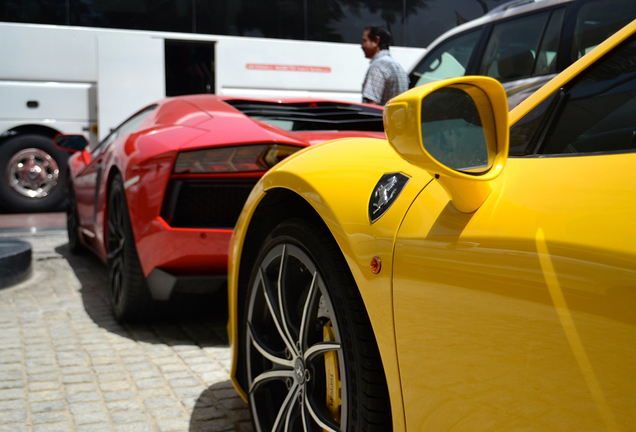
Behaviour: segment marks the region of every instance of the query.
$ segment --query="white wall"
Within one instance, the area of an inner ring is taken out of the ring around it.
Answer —
[[[217,70],[217,93],[225,95],[276,97],[312,96],[346,100],[359,102],[362,83],[369,63],[359,45],[262,39],[243,38],[239,39],[220,39],[216,46]],[[423,56],[424,50],[393,47],[391,53],[407,71]]]

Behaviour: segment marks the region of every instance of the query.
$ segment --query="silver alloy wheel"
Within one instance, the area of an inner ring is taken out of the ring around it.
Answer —
[[[279,244],[271,249],[260,264],[248,303],[246,350],[250,406],[257,431],[345,431],[347,415],[346,372],[343,363],[342,342],[334,310],[322,277],[310,257],[297,246],[290,244]],[[335,358],[337,380],[342,389],[338,396],[339,415],[335,416],[326,406],[329,395],[328,386],[333,385],[327,377],[325,366]],[[325,340],[324,332],[326,327],[333,330],[333,340]]]
[[[34,148],[27,148],[13,155],[8,164],[8,182],[11,188],[21,195],[31,198],[43,198],[50,194],[58,184],[59,170],[57,163],[48,153],[40,149]]]

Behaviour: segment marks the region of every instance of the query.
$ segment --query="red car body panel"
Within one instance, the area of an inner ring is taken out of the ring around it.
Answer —
[[[281,104],[314,104],[328,101],[304,98],[279,100],[256,100],[205,95],[195,95],[164,99],[156,103],[156,108],[133,132],[120,135],[106,145],[107,139],[90,152],[86,150],[74,153],[69,160],[69,174],[75,197],[80,228],[80,241],[103,261],[108,262],[107,235],[107,207],[110,179],[118,173],[123,180],[135,243],[144,276],[148,277],[154,269],[160,269],[172,275],[225,275],[227,268],[227,252],[232,227],[198,228],[175,227],[162,217],[162,208],[170,182],[208,180],[227,181],[253,179],[254,183],[265,171],[254,172],[202,174],[174,174],[173,169],[179,152],[212,148],[256,144],[283,144],[302,147],[333,139],[353,136],[384,137],[384,133],[377,131],[323,131],[291,132],[251,118],[223,101],[266,102]],[[381,111],[380,107],[371,107],[360,104],[347,104],[354,106]]]

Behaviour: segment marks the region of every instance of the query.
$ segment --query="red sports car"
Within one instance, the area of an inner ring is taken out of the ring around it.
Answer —
[[[351,136],[384,137],[381,107],[314,99],[259,100],[208,95],[195,95],[165,99],[142,109],[124,122],[97,145],[89,146],[85,137],[78,135],[60,135],[55,138],[57,146],[76,153],[69,158],[68,199],[68,231],[70,248],[74,253],[87,248],[109,265],[112,306],[118,321],[151,319],[159,302],[168,300],[177,292],[211,293],[226,286],[227,252],[232,230],[251,188],[266,171],[287,156],[307,146],[329,140]]]

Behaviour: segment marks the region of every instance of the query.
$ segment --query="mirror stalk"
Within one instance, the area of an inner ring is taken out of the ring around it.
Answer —
[[[391,99],[385,107],[384,116],[387,139],[396,151],[408,162],[426,171],[438,181],[448,195],[454,207],[461,213],[470,214],[479,209],[493,191],[493,182],[503,171],[509,152],[508,106],[506,94],[500,82],[490,77],[476,76],[466,76],[433,82],[412,89]]]
[[[493,189],[490,181],[474,181],[435,175],[440,184],[448,194],[452,203],[459,212],[466,213],[472,213],[479,209],[491,193]]]

